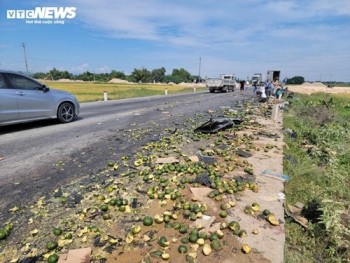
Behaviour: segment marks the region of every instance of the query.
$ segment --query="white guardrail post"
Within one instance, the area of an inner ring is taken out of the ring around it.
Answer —
[[[165,95],[168,95],[168,91],[166,87],[165,90]]]
[[[104,101],[108,101],[108,95],[107,91],[104,91]]]

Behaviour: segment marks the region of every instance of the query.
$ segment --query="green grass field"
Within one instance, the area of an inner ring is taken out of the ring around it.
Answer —
[[[291,180],[285,184],[285,191],[287,198],[287,203],[293,205],[299,202],[305,204],[302,215],[309,220],[309,226],[307,230],[289,218],[286,221],[286,239],[285,262],[322,262],[326,263],[337,262],[350,262],[350,218],[349,214],[350,204],[350,196],[349,192],[350,182],[349,178],[350,162],[350,101],[349,97],[319,93],[311,95],[298,95],[290,101],[290,106],[285,110],[283,118],[284,128],[292,129],[296,135],[292,137],[285,135],[284,162],[284,173],[290,176]]]
[[[99,101],[103,100],[104,96],[104,91],[107,91],[109,101],[110,100],[139,97],[152,96],[157,95],[161,95],[165,94],[165,90],[167,89],[168,94],[187,93],[194,92],[193,87],[190,87],[178,85],[148,84],[123,84],[103,83],[81,82],[62,82],[46,81],[45,84],[50,87],[56,89],[67,91],[75,95],[80,102],[84,102]],[[196,88],[197,91],[206,90],[205,88]]]

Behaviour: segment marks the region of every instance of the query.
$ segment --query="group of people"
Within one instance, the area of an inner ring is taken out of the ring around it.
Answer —
[[[266,102],[270,97],[274,97],[274,96],[279,99],[283,96],[284,90],[283,86],[277,82],[274,83],[274,82],[267,80],[264,84],[260,85],[259,86],[257,82],[252,83],[254,88],[253,92],[256,93],[261,102]]]

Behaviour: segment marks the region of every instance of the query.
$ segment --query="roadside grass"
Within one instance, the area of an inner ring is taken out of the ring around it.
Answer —
[[[350,94],[334,94],[334,97],[339,98],[346,98],[350,99]],[[349,104],[350,106],[350,103]]]
[[[309,228],[305,229],[290,219],[286,219],[286,235],[285,262],[350,262],[350,217],[348,212],[350,207],[350,195],[349,191],[350,183],[349,173],[350,169],[350,127],[349,123],[350,117],[350,98],[343,96],[336,96],[328,94],[316,94],[314,95],[298,95],[290,100],[290,105],[284,114],[284,129],[288,128],[295,132],[294,136],[285,135],[284,164],[284,172],[290,176],[291,180],[285,184],[285,191],[287,198],[287,203],[293,205],[298,202],[304,203],[305,207],[302,212],[303,216],[309,220]]]
[[[334,86],[341,87],[350,87],[350,83],[338,83],[334,84]]]
[[[45,84],[50,87],[56,89],[67,91],[75,95],[80,102],[84,102],[99,101],[103,100],[105,90],[108,94],[108,99],[111,100],[149,96],[160,95],[164,95],[166,89],[168,94],[187,93],[194,92],[193,87],[189,87],[178,85],[147,84],[121,84],[113,83],[73,82],[60,82],[46,81]],[[197,91],[204,90],[206,88],[196,88]]]

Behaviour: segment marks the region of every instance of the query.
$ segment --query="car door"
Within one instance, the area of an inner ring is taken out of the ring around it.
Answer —
[[[19,115],[18,108],[18,102],[17,97],[18,97],[15,93],[14,89],[8,84],[10,83],[6,83],[1,73],[0,74],[0,123],[3,122],[7,122],[14,121],[18,120]]]
[[[18,74],[12,73],[6,73],[7,76],[13,87],[14,92],[17,96],[18,106],[19,120],[23,120],[49,117],[56,115],[55,110],[56,106],[52,99],[49,92],[44,92],[42,84],[24,76]]]

